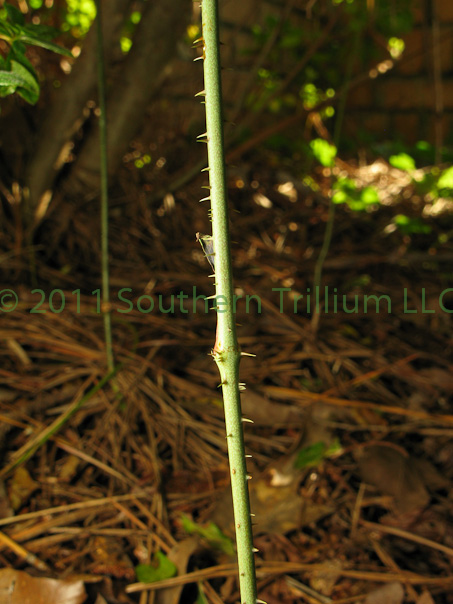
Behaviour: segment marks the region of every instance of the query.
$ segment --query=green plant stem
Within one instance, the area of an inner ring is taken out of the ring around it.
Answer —
[[[110,372],[114,366],[111,324],[111,316],[109,308],[109,259],[108,238],[109,234],[108,213],[109,200],[108,199],[108,171],[107,146],[106,101],[104,57],[101,6],[101,0],[97,0],[96,4],[97,14],[96,22],[97,44],[97,73],[99,97],[99,105],[100,113],[99,118],[100,140],[100,153],[101,159],[100,163],[101,181],[101,248],[102,294],[104,326],[105,341],[106,345],[107,365]]]
[[[16,458],[14,459],[0,470],[0,478],[6,475],[16,467],[24,463],[65,425],[72,416],[106,384],[116,375],[121,366],[115,367],[84,395],[78,400],[72,403],[66,411],[36,436],[32,437],[30,441],[16,453]]]
[[[353,67],[357,56],[362,30],[357,30],[353,40],[351,52],[349,56],[346,72],[345,84],[339,93],[339,104],[334,131],[334,144],[337,149],[339,145],[347,97],[352,77]],[[331,193],[329,199],[329,207],[327,223],[322,246],[314,270],[314,291],[318,291],[321,286],[322,274],[323,266],[329,251],[333,233],[336,210],[332,192],[333,182],[333,178],[331,175]]]
[[[213,355],[220,372],[225,414],[225,419],[235,523],[241,599],[242,604],[256,604],[257,594],[247,471],[246,467],[239,384],[239,365],[241,353],[237,342],[233,301],[232,266],[230,251],[229,220],[226,189],[220,68],[218,24],[218,0],[203,0],[202,5],[204,70],[208,159],[214,245],[217,312],[217,332]]]

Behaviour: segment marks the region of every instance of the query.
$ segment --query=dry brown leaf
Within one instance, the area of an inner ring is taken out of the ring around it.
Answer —
[[[331,513],[334,508],[328,505],[316,504],[302,498],[298,491],[298,485],[304,471],[294,468],[295,455],[290,455],[282,458],[275,462],[260,475],[249,482],[251,509],[255,516],[254,534],[273,533],[283,534],[314,522]],[[210,519],[222,529],[230,534],[234,534],[233,511],[230,488],[228,487],[219,501]]]
[[[435,604],[433,599],[431,595],[428,591],[423,591],[421,595],[417,598],[416,604]]]
[[[313,572],[313,573],[310,579],[310,586],[316,591],[326,596],[330,596],[336,583],[341,576],[342,564],[339,560],[328,560],[325,564],[325,569]]]
[[[1,604],[82,604],[86,599],[86,592],[82,581],[64,581],[55,579],[32,577],[25,572],[7,568],[0,570],[0,600]]]
[[[20,466],[15,470],[12,478],[8,486],[9,497],[12,508],[16,511],[28,500],[30,496],[39,486],[31,477],[29,473],[24,467]]]
[[[401,583],[397,582],[392,582],[380,587],[367,595],[364,604],[402,604],[404,597],[404,589]]]
[[[241,393],[241,402],[242,412],[245,417],[251,418],[256,425],[263,425],[268,426],[289,424],[292,425],[300,425],[306,415],[304,411],[298,408],[294,405],[286,405],[274,402],[262,395],[248,388]]]
[[[415,463],[398,450],[387,446],[376,446],[367,447],[359,459],[359,468],[361,477],[363,481],[376,487],[381,493],[393,496],[396,509],[399,514],[405,514],[426,506],[429,501],[430,497]]]

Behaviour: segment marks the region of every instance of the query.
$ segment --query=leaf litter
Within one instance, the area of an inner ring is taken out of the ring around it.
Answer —
[[[256,422],[245,430],[253,505],[260,598],[269,602],[297,602],[303,593],[307,601],[451,603],[453,590],[451,517],[453,408],[451,314],[422,312],[421,290],[424,286],[432,305],[447,286],[452,255],[451,242],[427,248],[424,235],[409,236],[386,230],[393,214],[411,209],[411,182],[383,164],[368,171],[348,166],[348,176],[366,185],[392,182],[391,196],[382,207],[361,214],[339,206],[334,239],[325,266],[325,282],[349,295],[386,294],[393,301],[391,313],[312,313],[294,311],[294,298],[308,290],[328,213],[322,176],[317,194],[294,185],[290,197],[282,194],[278,176],[250,167],[243,188],[230,182],[230,199],[241,211],[232,222],[236,293],[260,297],[262,307],[238,305],[238,333],[242,349],[258,356],[242,360],[241,380],[245,382],[244,415]],[[21,303],[16,312],[0,317],[1,352],[0,381],[0,442],[3,457],[0,532],[3,590],[23,603],[33,593],[33,602],[151,602],[153,592],[170,589],[167,602],[195,601],[199,592],[210,602],[236,602],[235,557],[212,547],[200,532],[214,522],[220,532],[231,533],[225,439],[217,372],[209,356],[215,333],[215,317],[192,293],[212,295],[202,251],[197,248],[194,232],[206,230],[204,212],[182,195],[171,211],[171,219],[151,217],[148,211],[112,221],[112,298],[118,307],[118,289],[130,286],[134,303],[140,294],[159,296],[170,305],[171,295],[184,289],[199,312],[190,314],[130,311],[114,320],[114,353],[120,369],[99,388],[92,390],[106,377],[102,322],[90,293],[97,285],[97,272],[59,245],[59,263],[73,262],[72,275],[65,274],[65,313],[30,314],[37,300],[17,283]],[[138,583],[136,568],[161,556],[171,559],[176,547],[186,541],[183,514],[202,528],[177,566],[179,574],[150,583]],[[38,255],[37,272],[50,291],[61,275]],[[249,204],[242,197],[253,179],[255,190],[272,204]],[[86,246],[85,225],[76,222],[70,239]],[[27,266],[4,262],[6,280]],[[71,293],[83,282],[80,309]],[[310,463],[294,464],[301,451],[310,454]],[[131,182],[130,196],[140,199],[140,185]],[[193,214],[194,233],[187,233],[187,211]],[[291,290],[283,300],[276,287]],[[340,443],[333,454],[326,453],[331,443]],[[407,301],[419,313],[404,312]],[[31,453],[18,460],[17,450]],[[431,215],[432,227],[441,230]]]

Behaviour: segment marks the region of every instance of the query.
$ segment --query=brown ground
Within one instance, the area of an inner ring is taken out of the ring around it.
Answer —
[[[257,355],[242,362],[244,414],[256,422],[246,426],[256,537],[259,597],[270,604],[303,602],[453,603],[453,579],[453,439],[452,291],[438,297],[452,285],[451,266],[453,255],[451,214],[428,215],[431,234],[404,235],[391,227],[395,214],[419,215],[427,200],[416,198],[405,175],[380,162],[373,169],[337,166],[365,184],[374,183],[381,191],[383,206],[363,214],[338,207],[332,243],[323,274],[323,286],[329,286],[329,309],[294,314],[292,297],[313,288],[313,273],[327,220],[327,175],[315,174],[321,190],[315,194],[262,157],[259,169],[244,163],[230,174],[232,250],[237,293],[258,295],[262,305],[238,303],[238,336],[243,350]],[[124,602],[195,603],[198,588],[209,603],[238,602],[235,566],[227,547],[186,534],[182,514],[203,525],[212,520],[228,535],[231,531],[226,450],[217,369],[209,354],[214,341],[215,317],[199,300],[193,313],[193,287],[198,295],[214,293],[208,267],[194,234],[210,230],[206,204],[197,204],[202,179],[171,196],[152,201],[145,174],[124,170],[111,202],[111,274],[113,342],[117,371],[94,393],[92,389],[107,376],[102,318],[94,291],[100,287],[97,201],[65,201],[36,232],[34,255],[14,247],[14,226],[5,227],[2,251],[3,288],[15,289],[21,301],[14,312],[0,314],[0,442],[3,455],[0,532],[0,565],[29,573],[2,575],[4,590],[16,582],[16,602],[31,601],[109,603]],[[152,560],[159,551],[176,563],[179,575],[163,584],[138,585],[134,567]],[[387,295],[391,301],[391,312],[362,309],[365,294]],[[71,600],[66,583],[32,584],[29,575],[76,580]],[[348,314],[342,310],[342,294],[359,297],[360,313]],[[165,309],[182,290],[187,296],[181,313],[176,298],[174,311],[164,315],[157,307],[159,295]],[[157,306],[150,314],[137,310],[137,298],[152,295]],[[121,288],[130,288],[131,310],[118,300]],[[299,470],[292,463],[301,449],[306,454]],[[280,293],[272,288],[288,288],[280,309]]]

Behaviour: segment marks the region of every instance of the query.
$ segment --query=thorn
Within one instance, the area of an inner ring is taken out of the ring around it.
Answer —
[[[254,457],[250,454],[246,454],[245,457],[247,458],[251,458]]]
[[[209,185],[202,185],[201,188],[211,190],[212,187]]]
[[[208,166],[204,168],[200,171],[203,172],[210,171],[210,170],[209,166]]]
[[[195,97],[204,96],[206,95],[206,91],[204,90],[201,91],[194,95]]]
[[[243,417],[241,420],[242,422],[247,423],[252,423],[253,425],[254,421],[253,420],[246,418]]]
[[[249,474],[247,474],[246,478],[247,480],[251,480],[252,478],[253,477]]]
[[[199,200],[200,203],[211,199],[211,198],[212,197],[208,196],[206,197],[205,197]]]
[[[256,553],[260,551],[260,550],[254,547],[252,549],[253,554],[254,553]]]
[[[196,58],[192,60],[195,62],[201,60],[205,59],[204,58],[203,56],[198,56],[200,57],[196,57]]]
[[[210,299],[214,299],[216,298],[216,294],[213,295],[205,298],[205,299],[210,300]]]
[[[243,356],[252,357],[256,357],[256,355],[252,353],[241,352],[240,355]]]
[[[204,137],[207,137],[207,132],[206,132],[202,134],[201,134],[196,137],[198,139],[200,139]]]
[[[202,143],[206,143],[207,145],[208,141],[207,139],[198,139],[198,137],[196,142]]]
[[[239,391],[241,391],[241,392],[246,390],[246,387],[243,385],[239,385]]]
[[[257,599],[256,602],[256,604],[267,604],[267,602],[259,599]]]
[[[193,44],[199,43],[200,41],[204,41],[203,37],[201,37],[193,41]]]
[[[250,513],[251,518],[252,517],[253,517],[257,516],[253,513]]]

